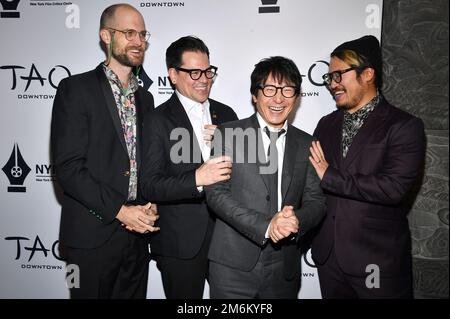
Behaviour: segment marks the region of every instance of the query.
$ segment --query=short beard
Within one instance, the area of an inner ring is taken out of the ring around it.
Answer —
[[[142,65],[144,56],[137,62],[134,62],[129,59],[126,53],[127,52],[125,49],[125,52],[116,52],[113,50],[112,56],[121,64],[125,66],[131,67],[135,67],[141,65]]]
[[[345,110],[344,111],[349,109],[350,108],[348,104],[338,105],[336,103],[336,107],[341,110]]]

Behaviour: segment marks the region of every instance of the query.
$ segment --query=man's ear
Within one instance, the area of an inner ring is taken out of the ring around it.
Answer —
[[[369,67],[364,69],[361,75],[365,81],[369,83],[370,82],[375,82],[376,78],[375,71],[373,68]]]
[[[100,32],[100,37],[103,42],[107,45],[109,45],[111,42],[111,33],[106,29],[101,29]]]
[[[174,85],[175,85],[177,81],[178,75],[178,73],[176,69],[174,68],[169,68],[168,71],[169,78],[173,86]]]

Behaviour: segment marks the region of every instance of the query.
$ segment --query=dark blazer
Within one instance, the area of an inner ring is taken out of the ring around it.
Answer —
[[[157,202],[160,217],[157,224],[161,229],[158,233],[152,234],[151,243],[151,252],[157,255],[168,256],[186,259],[194,257],[198,252],[205,237],[210,214],[206,205],[204,192],[199,192],[196,186],[195,177],[195,171],[203,163],[199,146],[187,114],[175,92],[169,100],[157,107],[150,117],[146,118],[144,123],[143,142],[145,158],[142,172],[142,193],[145,198],[153,202]],[[209,98],[212,123],[216,125],[238,119],[235,113],[230,107]],[[170,156],[172,148],[180,144],[180,136],[170,139],[171,134],[176,129],[183,129],[189,138],[182,152],[183,155],[188,155],[188,160],[181,163],[173,163]],[[194,154],[198,155],[196,159]]]
[[[367,276],[366,265],[375,264],[379,266],[381,276],[394,276],[411,271],[411,241],[407,218],[408,206],[405,197],[419,177],[424,157],[424,128],[421,120],[389,104],[383,98],[369,116],[355,137],[348,151],[346,158],[342,158],[342,135],[343,111],[338,110],[322,118],[319,122],[314,134],[320,142],[326,159],[330,165],[324,175],[321,184],[327,196],[327,214],[320,231],[313,241],[312,256],[317,265],[325,263],[334,244],[338,262],[343,271],[353,276]]]
[[[127,199],[130,170],[129,160],[120,119],[111,87],[101,65],[94,70],[64,79],[60,82],[54,101],[51,128],[51,150],[58,181],[64,191],[60,229],[60,242],[65,245],[77,248],[95,248],[107,241],[120,224],[115,217]],[[140,142],[141,123],[144,115],[155,108],[152,95],[140,87],[135,93],[137,113],[137,160],[139,165],[141,161]]]
[[[275,212],[271,210],[268,174],[260,174],[261,161],[239,160],[247,157],[253,146],[251,141],[246,140],[244,147],[236,147],[237,143],[233,143],[232,139],[225,137],[225,130],[229,128],[241,128],[245,130],[249,128],[256,133],[258,141],[256,147],[259,152],[263,151],[261,135],[256,113],[249,118],[225,124],[219,128],[223,138],[220,154],[233,155],[232,175],[230,180],[205,187],[208,204],[217,216],[216,223],[209,252],[210,260],[227,266],[245,271],[251,270],[255,265],[262,249],[266,243],[265,233]],[[289,124],[286,137],[281,186],[282,198],[282,205],[292,205],[299,220],[299,232],[297,239],[319,223],[324,215],[325,198],[319,185],[320,181],[308,160],[309,148],[312,140],[311,136]],[[284,258],[284,275],[288,280],[300,272],[300,251],[298,241],[287,238],[281,242]],[[257,158],[265,160],[264,155],[260,154]],[[214,147],[219,143],[215,136]],[[214,152],[219,151],[215,148]]]

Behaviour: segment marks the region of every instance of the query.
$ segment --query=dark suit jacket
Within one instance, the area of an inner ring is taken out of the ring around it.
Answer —
[[[265,233],[272,218],[276,212],[271,211],[270,194],[270,188],[267,174],[260,174],[260,167],[264,158],[261,154],[256,158],[262,159],[256,162],[246,157],[255,146],[259,153],[263,149],[259,125],[255,114],[249,118],[225,124],[219,128],[223,138],[221,150],[216,149],[219,139],[214,138],[214,152],[233,156],[233,163],[231,180],[206,187],[207,201],[212,210],[218,217],[216,223],[208,256],[212,261],[245,271],[251,270],[255,265],[262,249],[266,243]],[[320,181],[308,160],[309,148],[312,140],[311,136],[289,124],[286,138],[281,187],[282,197],[282,205],[292,205],[299,220],[299,232],[297,239],[319,223],[324,215],[325,198],[319,185]],[[284,275],[288,280],[300,272],[300,252],[298,241],[287,238],[281,242],[284,258]],[[253,141],[246,140],[245,144],[242,148],[239,143],[235,143],[223,133],[230,128],[250,129],[256,132],[257,140],[256,147]]]
[[[320,231],[313,241],[312,254],[314,261],[318,264],[323,264],[327,259],[334,244],[338,262],[344,272],[357,276],[367,276],[366,265],[375,264],[379,266],[381,276],[396,276],[400,274],[406,274],[411,271],[411,242],[407,218],[408,206],[405,199],[420,174],[424,156],[424,128],[421,120],[389,104],[383,98],[369,116],[353,140],[345,160],[342,156],[342,135],[343,111],[338,110],[326,116],[320,120],[314,134],[320,142],[329,165],[321,184],[327,196],[327,214]]]
[[[94,70],[64,79],[60,83],[54,100],[51,129],[51,148],[58,181],[64,191],[60,230],[60,240],[62,244],[77,248],[95,248],[107,241],[120,224],[115,217],[127,199],[130,169],[128,156],[121,123],[112,90],[101,65]],[[140,87],[135,93],[137,113],[137,160],[140,165],[140,135],[143,116],[155,108],[152,95]]]
[[[196,186],[195,177],[195,171],[202,163],[200,148],[187,115],[175,92],[169,100],[156,108],[151,117],[146,118],[144,124],[143,142],[145,158],[142,172],[142,193],[145,198],[153,202],[157,202],[159,215],[158,225],[162,229],[157,233],[153,234],[151,240],[151,249],[154,254],[185,259],[194,257],[198,252],[205,237],[210,214],[206,206],[204,192],[199,192]],[[209,98],[212,123],[217,124],[238,119],[235,113],[230,107]],[[180,163],[174,163],[171,159],[171,150],[180,144],[180,136],[176,135],[172,141],[170,137],[172,132],[176,132],[176,129],[182,129],[188,137],[185,147],[179,154],[187,155],[187,161]],[[194,154],[198,155],[195,162]]]

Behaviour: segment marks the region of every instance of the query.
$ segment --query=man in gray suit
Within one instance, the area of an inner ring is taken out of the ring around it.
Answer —
[[[325,200],[319,184],[319,180],[308,160],[309,147],[312,140],[311,136],[287,123],[288,115],[298,103],[301,83],[301,74],[292,60],[282,57],[270,57],[259,62],[252,73],[250,90],[257,113],[246,119],[227,123],[217,129],[214,136],[212,152],[214,156],[227,155],[233,159],[233,169],[229,180],[205,187],[208,204],[216,214],[217,219],[209,252],[210,265],[209,280],[211,298],[296,298],[300,282],[300,256],[299,241],[306,232],[318,224],[324,215]]]

